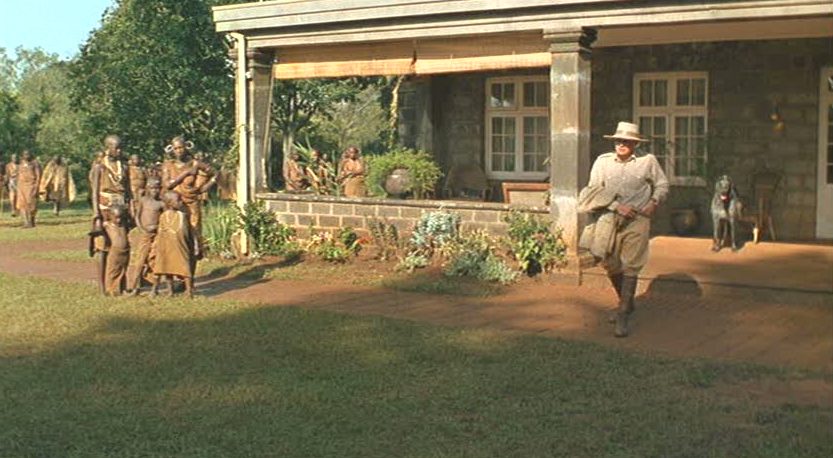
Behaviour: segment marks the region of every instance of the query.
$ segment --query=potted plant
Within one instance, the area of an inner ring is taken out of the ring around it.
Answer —
[[[367,165],[367,181],[371,193],[375,195],[401,198],[409,194],[418,199],[425,198],[433,191],[442,174],[439,167],[429,153],[406,148],[399,148],[382,155],[371,156],[366,159]]]

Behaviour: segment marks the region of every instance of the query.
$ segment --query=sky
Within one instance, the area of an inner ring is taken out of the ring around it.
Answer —
[[[68,59],[78,53],[80,47],[86,40],[90,32],[99,26],[102,14],[113,2],[113,0],[0,0],[0,45],[11,56],[17,47],[31,48],[40,47],[48,52],[58,54],[61,58]]]

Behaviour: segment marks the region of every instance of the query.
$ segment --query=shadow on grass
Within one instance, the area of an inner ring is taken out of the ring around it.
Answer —
[[[505,291],[506,287],[499,284],[480,281],[476,279],[463,277],[448,277],[437,271],[423,271],[411,273],[394,274],[380,281],[380,287],[401,291],[458,296],[466,296],[485,297],[499,295]]]
[[[269,281],[268,274],[275,269],[283,268],[295,265],[301,261],[297,258],[270,258],[265,260],[243,263],[234,263],[224,264],[210,270],[196,279],[200,295],[211,297],[235,290],[242,289]]]
[[[253,307],[218,301],[173,301],[122,300],[114,308],[101,298],[68,296],[64,303],[48,305],[59,321],[87,320],[84,330],[47,347],[29,348],[23,342],[0,353],[0,456],[184,456],[379,457],[402,456],[700,456],[704,450],[715,456],[756,456],[765,452],[774,456],[824,456],[833,449],[827,434],[833,408],[812,406],[760,407],[708,390],[715,382],[771,375],[773,371],[756,368],[643,358],[589,344],[513,335],[493,331],[449,329],[375,317],[358,317],[297,308]],[[16,310],[17,316],[40,313],[41,305]],[[12,295],[31,292],[23,285],[13,287]]]

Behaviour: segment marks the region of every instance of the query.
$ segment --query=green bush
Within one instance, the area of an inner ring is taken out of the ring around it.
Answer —
[[[240,227],[239,223],[240,213],[238,208],[232,204],[227,204],[215,201],[210,201],[206,208],[206,215],[203,226],[203,233],[205,240],[207,250],[209,255],[215,255],[223,258],[230,259],[234,257],[233,237]]]
[[[306,245],[307,252],[327,262],[343,263],[359,253],[361,249],[361,245],[359,237],[353,229],[349,227],[344,227],[336,234],[330,232],[312,233]]]
[[[509,225],[508,234],[508,248],[518,263],[519,270],[531,276],[541,272],[547,272],[558,267],[563,267],[566,263],[567,247],[561,236],[563,230],[556,228],[554,232],[550,230],[550,223],[542,221],[538,216],[519,211],[512,211],[503,219]]]
[[[475,231],[458,236],[445,244],[442,249],[442,253],[447,260],[444,266],[443,273],[448,276],[467,276],[490,282],[498,282],[504,284],[511,283],[517,279],[518,273],[511,268],[496,254],[497,243],[486,231]]]
[[[392,171],[399,168],[407,169],[410,173],[411,182],[410,191],[415,198],[424,198],[434,190],[437,182],[442,176],[440,168],[429,153],[412,149],[400,148],[379,156],[370,156],[366,157],[367,173],[367,184],[371,193],[378,196],[387,196],[384,187],[385,181]]]
[[[239,222],[240,226],[250,238],[253,253],[261,255],[278,255],[283,254],[285,246],[295,234],[294,229],[278,222],[275,216],[271,211],[267,210],[263,201],[254,201],[246,204],[243,211],[240,215]]]
[[[380,220],[374,217],[366,217],[366,224],[370,235],[370,239],[377,250],[376,258],[382,261],[385,261],[396,258],[403,249],[403,244],[399,236],[399,232],[396,226],[385,221]]]

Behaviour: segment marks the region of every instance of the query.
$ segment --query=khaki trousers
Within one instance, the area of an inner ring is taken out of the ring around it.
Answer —
[[[651,219],[643,216],[639,216],[620,227],[615,236],[613,251],[610,256],[602,262],[609,275],[623,274],[627,276],[637,276],[647,262],[649,253],[650,225]]]

